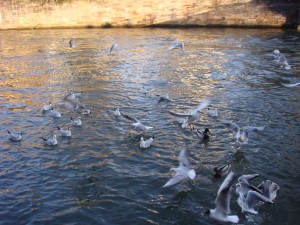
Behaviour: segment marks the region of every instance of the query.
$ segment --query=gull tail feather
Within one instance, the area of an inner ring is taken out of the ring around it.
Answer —
[[[238,223],[239,219],[238,216],[234,215],[230,216],[227,217],[229,222],[236,223]]]

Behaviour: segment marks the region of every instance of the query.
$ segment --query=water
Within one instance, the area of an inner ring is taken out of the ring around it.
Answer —
[[[0,86],[1,127],[0,144],[0,224],[161,224],[210,224],[214,223],[203,212],[213,207],[217,191],[223,179],[218,180],[212,177],[213,167],[230,162],[236,175],[259,173],[260,177],[252,183],[257,185],[268,178],[280,185],[275,204],[258,206],[259,215],[242,213],[236,201],[238,197],[233,191],[231,201],[231,212],[240,216],[240,224],[295,224],[299,221],[300,199],[299,153],[300,145],[300,87],[285,88],[279,82],[299,82],[300,66],[300,33],[288,30],[222,29],[72,29],[58,30],[1,31]],[[220,119],[232,120],[242,126],[246,125],[265,126],[263,133],[251,134],[248,144],[237,144],[232,134],[218,123],[216,119],[203,113],[197,127],[202,128],[209,127],[212,133],[208,144],[197,140],[195,133],[181,127],[167,111],[183,112],[195,107],[206,97],[212,98],[212,105],[219,109]],[[69,91],[84,91],[82,101],[93,113],[82,118],[82,127],[71,127],[73,135],[71,139],[58,136],[58,145],[53,147],[45,146],[41,138],[56,130],[56,126],[67,126],[71,116],[76,117],[75,113],[62,111],[62,119],[54,119],[41,112],[43,102],[57,103]],[[171,176],[170,168],[178,165],[177,156],[183,147],[189,148],[191,164],[198,174],[194,187],[191,183],[166,189],[161,188]],[[131,122],[123,118],[115,118],[111,111],[119,106],[123,113],[136,117],[146,124],[156,128],[147,135],[155,135],[155,144],[148,149],[140,150],[138,140],[127,135],[132,131]],[[285,70],[273,64],[268,54],[277,48],[286,56],[292,69]],[[166,52],[174,39],[184,40],[187,54],[183,55],[180,49]],[[23,132],[23,140],[19,142],[10,142],[5,129]],[[120,49],[112,55],[108,55],[110,46],[118,36]],[[159,102],[155,94],[165,94],[168,91],[172,102]],[[144,95],[139,92],[143,85],[149,89],[154,89],[152,93]],[[68,48],[70,37],[74,39],[75,48]]]

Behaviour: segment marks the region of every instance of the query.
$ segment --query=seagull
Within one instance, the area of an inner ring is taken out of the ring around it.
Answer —
[[[230,212],[230,202],[231,194],[230,194],[232,183],[233,185],[234,173],[230,172],[226,177],[218,190],[217,196],[215,200],[215,204],[217,208],[208,210],[207,212],[212,219],[222,222],[227,222],[238,223],[239,219],[237,215],[228,215]]]
[[[260,176],[259,174],[249,174],[247,175],[243,175],[238,178],[238,183],[236,185],[236,193],[241,194],[245,197],[249,190],[252,190],[257,192],[261,194],[263,194],[263,192],[255,186],[248,182]]]
[[[149,91],[146,89],[145,88],[143,85],[140,90],[141,93],[143,94],[147,94]]]
[[[51,116],[55,118],[60,118],[61,116],[60,112],[56,110],[53,109],[53,106],[49,111]]]
[[[81,92],[76,92],[73,94],[75,98],[79,98],[83,92],[84,91],[79,91]]]
[[[170,179],[167,183],[162,186],[164,187],[169,187],[174,186],[187,180],[193,180],[196,178],[196,174],[195,170],[190,168],[190,163],[188,159],[188,152],[186,149],[182,149],[179,155],[179,167],[175,168],[171,168],[170,170],[175,172],[176,173],[174,177]]]
[[[158,100],[159,102],[164,101],[172,101],[169,97],[169,93],[165,93],[167,94],[155,95],[158,96],[159,99]]]
[[[154,139],[154,134],[152,137],[147,140],[144,140],[143,136],[142,138],[141,136],[140,143],[140,148],[146,148],[150,147]]]
[[[217,167],[214,168],[214,174],[213,176],[217,178],[220,178],[228,174],[230,170],[231,166],[230,164],[227,164]]]
[[[182,126],[182,128],[184,128],[188,126],[195,121],[199,119],[200,115],[200,112],[206,107],[210,104],[210,100],[206,99],[204,99],[202,103],[200,103],[196,109],[192,110],[191,110],[187,113],[179,113],[169,112],[169,113],[177,118],[186,118],[183,123]]]
[[[169,50],[176,49],[177,48],[181,48],[183,53],[185,54],[186,52],[184,46],[184,42],[179,42],[175,40],[175,41],[172,42],[170,48],[169,46]]]
[[[132,121],[135,123],[131,124],[136,128],[139,128],[141,130],[145,131],[145,132],[151,129],[153,129],[153,127],[143,125],[140,121],[136,119],[124,114],[121,112],[121,115],[127,119]]]
[[[9,135],[11,140],[14,141],[20,141],[22,138],[21,132],[13,133],[11,133],[8,129],[7,132]]]
[[[71,124],[75,126],[78,126],[82,125],[81,118],[82,117],[78,117],[75,119],[74,120],[71,116]]]
[[[263,192],[263,195],[272,201],[274,201],[277,195],[277,191],[280,189],[279,185],[274,182],[270,181],[271,180],[268,180],[264,181],[259,185],[256,187]]]
[[[242,210],[242,212],[246,211],[255,214],[259,213],[253,208],[256,201],[260,201],[273,204],[274,202],[260,193],[255,191],[249,190],[247,193],[246,197],[242,194],[240,193],[237,201]]]
[[[289,84],[285,83],[281,83],[283,86],[288,87],[294,87],[298,85],[300,85],[300,82],[296,83]]]
[[[287,70],[291,69],[291,67],[288,63],[284,55],[282,53],[281,54],[279,50],[275,50],[273,51],[274,55],[273,55],[275,59],[275,60],[272,61],[281,66],[285,66],[283,67]]]
[[[49,139],[42,137],[42,138],[45,144],[50,145],[57,145],[57,142],[56,135],[52,135],[54,136],[51,138],[47,138]]]
[[[70,38],[69,45],[70,48],[75,48],[75,44],[72,42],[75,40],[71,39]]]
[[[116,50],[119,45],[118,46],[118,41],[115,41],[112,45],[110,49],[109,56],[111,54],[113,50]]]
[[[64,97],[63,100],[72,100],[76,99],[75,93],[73,92],[69,92],[71,93],[67,93]]]
[[[213,109],[208,108],[207,111],[208,114],[213,117],[218,117],[218,112],[217,108]]]
[[[220,122],[224,125],[228,127],[230,129],[236,132],[236,133],[235,137],[237,141],[243,143],[247,143],[248,141],[248,137],[249,133],[254,132],[262,131],[264,130],[264,126],[258,127],[246,126],[242,128],[241,128],[236,124],[232,122],[225,120],[221,120]]]
[[[63,136],[70,137],[71,135],[71,131],[69,126],[67,129],[62,129],[59,127],[57,127],[57,128],[62,135]]]
[[[43,111],[47,111],[51,109],[52,107],[52,105],[50,101],[49,104],[47,104],[43,103],[42,111],[43,109]]]
[[[199,130],[201,129],[196,129],[196,133],[199,138],[202,139],[207,139],[205,140],[209,139],[209,137],[208,133],[210,133],[210,130],[207,128],[206,127],[204,131]]]
[[[121,114],[119,108],[118,108],[114,111],[113,115],[114,113],[114,116],[118,117],[122,115]]]

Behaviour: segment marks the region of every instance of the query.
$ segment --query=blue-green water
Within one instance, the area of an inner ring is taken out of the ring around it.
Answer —
[[[240,216],[240,224],[270,224],[274,225],[295,224],[300,220],[300,201],[300,87],[284,88],[280,83],[300,82],[300,33],[295,31],[242,29],[73,29],[59,30],[2,31],[0,42],[0,116],[1,124],[0,147],[0,224],[136,224],[186,224],[186,225],[215,223],[202,212],[213,207],[217,191],[223,179],[215,179],[212,175],[214,166],[230,163],[237,177],[244,174],[259,173],[260,177],[252,183],[257,185],[268,178],[280,185],[275,204],[258,206],[259,215],[242,213],[236,201],[238,197],[233,190],[231,200],[231,213]],[[265,131],[251,135],[248,144],[237,144],[232,134],[218,123],[217,119],[207,115],[204,110],[197,127],[202,128],[209,127],[212,133],[209,143],[202,143],[190,129],[183,129],[167,111],[183,112],[197,106],[206,97],[212,98],[212,106],[219,109],[219,118],[233,121],[242,126],[246,125],[265,126]],[[58,103],[65,94],[72,91],[83,91],[82,101],[93,113],[82,117],[82,127],[71,127],[73,138],[63,138],[58,135],[58,145],[53,147],[46,146],[40,138],[56,130],[56,126],[66,125],[77,114],[62,110],[62,119],[55,119],[40,111],[44,102]],[[169,169],[178,165],[178,153],[183,148],[189,149],[191,163],[197,174],[195,185],[187,183],[174,188],[161,188],[172,175]],[[131,122],[123,118],[115,118],[111,111],[118,107],[124,113],[136,117],[146,124],[156,127],[148,135],[155,135],[154,145],[149,148],[141,150],[137,139],[128,138],[128,131],[132,130]],[[270,55],[277,48],[286,56],[292,69],[285,70],[273,64]],[[11,142],[6,133],[7,129],[23,132],[23,141]],[[185,41],[186,55],[179,49],[168,51],[171,42],[176,39]],[[119,41],[118,52],[108,56],[109,49],[116,37]],[[159,102],[155,94],[163,94],[168,92],[172,102]],[[149,89],[154,89],[150,94],[144,95],[139,92],[143,85]],[[75,48],[68,48],[69,38],[74,38]]]

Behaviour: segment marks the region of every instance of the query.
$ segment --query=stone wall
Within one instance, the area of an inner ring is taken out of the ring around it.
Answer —
[[[157,26],[260,26],[274,27],[291,26],[297,26],[299,17],[300,4],[298,0],[197,0],[139,0],[135,1],[131,0],[67,0],[62,3],[57,3],[53,0],[0,0],[0,29],[20,29],[82,27],[122,27]]]

